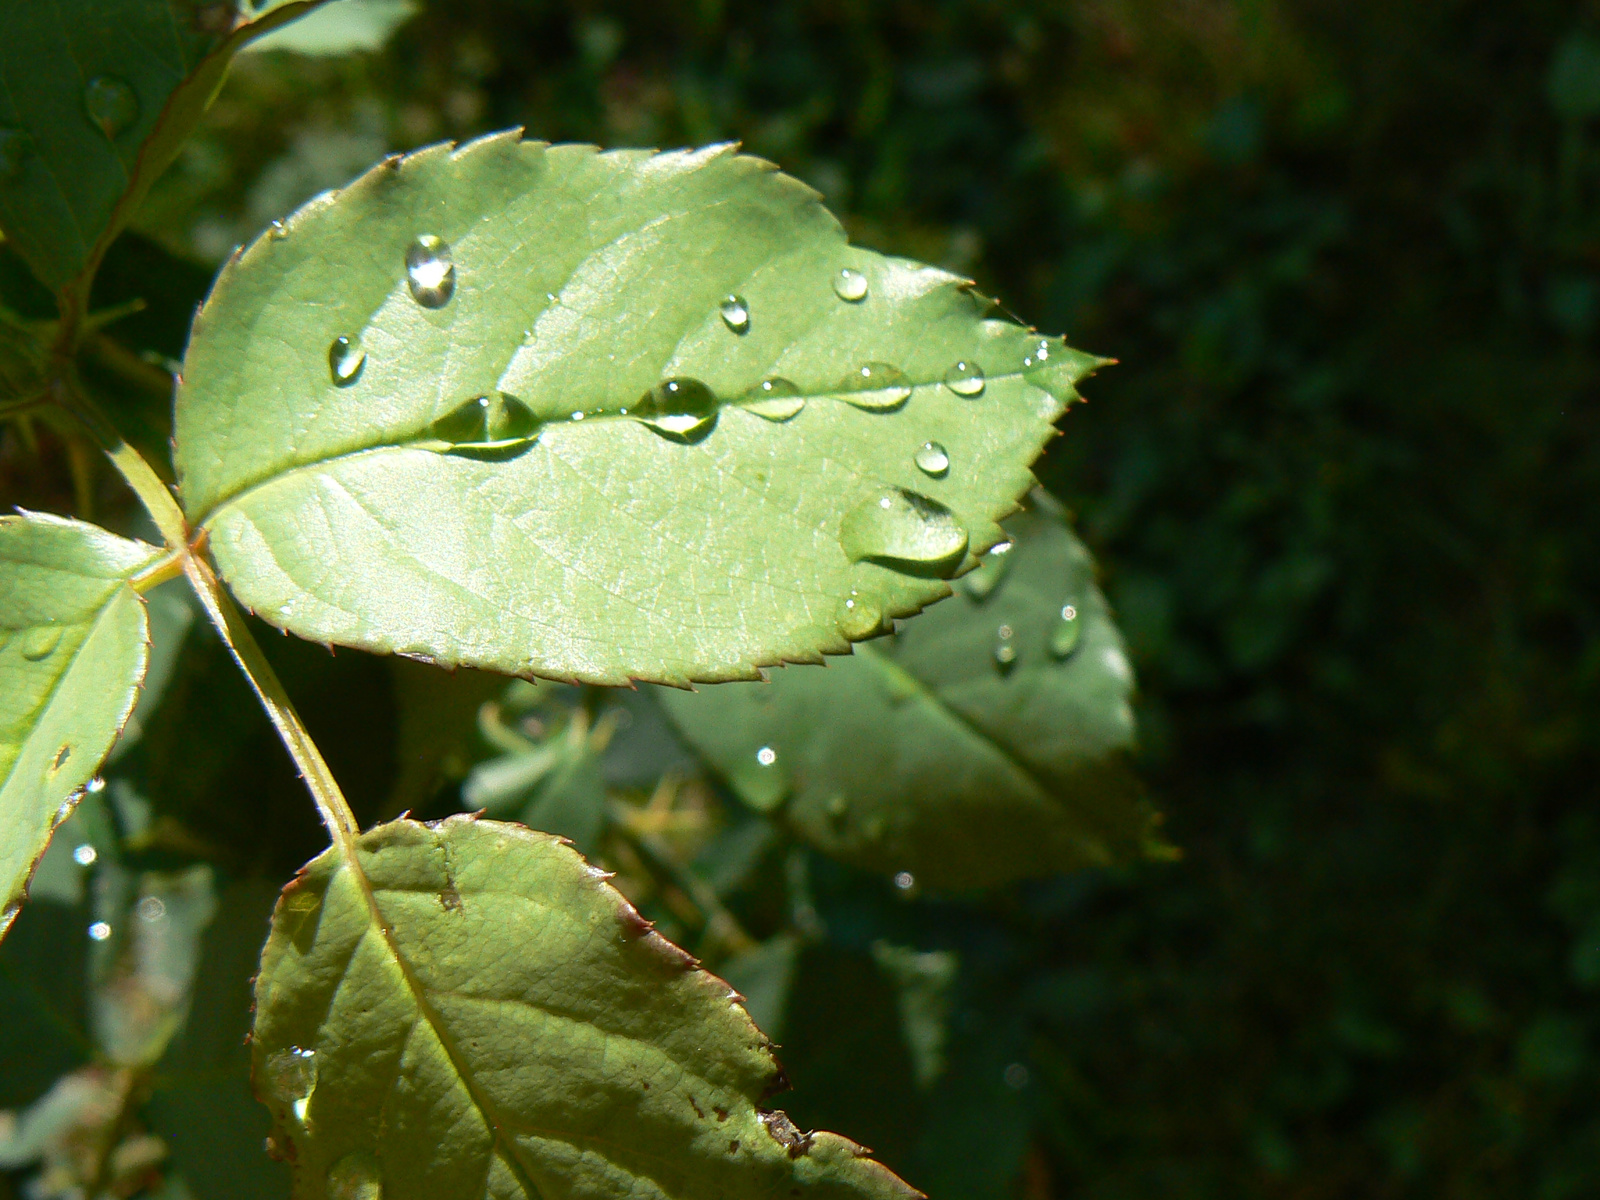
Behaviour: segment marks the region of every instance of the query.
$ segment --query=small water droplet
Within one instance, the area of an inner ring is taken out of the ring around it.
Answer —
[[[407,249],[405,260],[408,286],[413,299],[421,306],[431,309],[441,308],[450,301],[456,286],[456,273],[449,245],[440,238],[430,233],[418,237]]]
[[[356,383],[363,371],[367,356],[365,350],[355,345],[348,336],[339,336],[329,345],[328,360],[333,384],[337,387],[349,387]]]
[[[911,394],[912,389],[904,373],[892,365],[878,362],[868,362],[844,377],[837,385],[842,399],[860,409],[875,412],[893,411],[903,405]]]
[[[737,334],[743,334],[748,331],[750,323],[750,313],[747,305],[743,298],[737,295],[729,295],[721,302],[720,309],[721,318],[728,329]]]
[[[716,397],[704,383],[691,378],[672,378],[664,381],[643,395],[633,407],[631,415],[660,435],[670,440],[686,443],[697,443],[709,435],[716,425],[718,414]]]
[[[968,574],[962,581],[964,589],[974,600],[982,602],[994,591],[1004,577],[1010,561],[1008,555],[1012,548],[1012,542],[1004,541],[993,546],[977,569]]]
[[[766,767],[772,766],[777,761],[777,752],[770,746],[762,746],[756,753],[756,759],[759,765]]]
[[[47,625],[30,628],[23,637],[20,648],[22,657],[30,661],[39,661],[53,653],[60,644],[62,633],[60,626]]]
[[[840,299],[850,303],[857,303],[866,298],[869,288],[868,281],[863,274],[850,268],[842,268],[833,279],[833,290]]]
[[[265,1061],[263,1082],[270,1095],[279,1102],[290,1106],[297,1120],[304,1125],[310,1098],[317,1084],[317,1067],[314,1051],[295,1046],[269,1053]]]
[[[270,239],[274,241],[281,241],[287,239],[288,232],[283,222],[278,219],[271,220],[269,235]]]
[[[90,794],[100,794],[105,790],[106,784],[104,777],[96,775],[85,786],[85,791]]]
[[[137,914],[142,921],[153,924],[163,919],[166,915],[166,906],[160,898],[155,896],[145,896],[137,904]]]
[[[806,403],[795,384],[784,378],[775,376],[763,380],[747,391],[741,401],[741,405],[747,410],[770,421],[779,422],[788,420],[802,411]]]
[[[899,488],[885,488],[850,509],[840,525],[841,548],[852,561],[870,560],[919,574],[945,575],[959,565],[968,545],[968,532],[947,506],[918,493]]]
[[[925,473],[934,477],[942,477],[947,474],[950,464],[948,454],[944,446],[938,442],[930,441],[924,443],[914,455],[914,461],[917,467]]]
[[[90,118],[108,138],[114,138],[132,125],[139,115],[139,102],[132,88],[122,80],[110,75],[102,75],[93,78],[87,83],[84,94],[85,108]]]
[[[981,395],[984,390],[986,381],[984,373],[978,365],[963,361],[958,361],[947,370],[943,378],[944,385],[956,395],[966,398],[973,398]]]
[[[111,936],[112,930],[110,925],[103,921],[97,921],[90,925],[87,932],[90,939],[97,942],[103,942]]]
[[[1051,354],[1051,347],[1048,339],[1041,338],[1030,352],[1023,358],[1023,367],[1025,372],[1029,370],[1044,367],[1049,361]]]
[[[1003,1080],[1008,1088],[1019,1091],[1027,1087],[1030,1080],[1030,1073],[1027,1067],[1021,1063],[1013,1062],[1004,1069]]]
[[[893,881],[896,888],[902,891],[909,891],[915,887],[915,878],[912,872],[906,871],[899,871],[894,877]]]
[[[994,662],[1002,673],[1008,672],[1017,660],[1017,648],[1015,644],[1015,631],[1010,624],[1001,624],[997,629],[993,655]]]
[[[853,590],[851,596],[841,601],[836,612],[836,620],[843,636],[852,641],[862,640],[879,632],[883,623],[882,609],[876,601]]]
[[[33,147],[31,136],[20,130],[0,127],[0,181],[8,181],[20,177],[25,160]]]
[[[73,850],[73,859],[78,865],[86,867],[92,865],[96,862],[98,855],[96,848],[90,843],[82,843]]]
[[[327,1179],[327,1194],[331,1200],[382,1200],[383,1192],[380,1166],[375,1156],[366,1151],[356,1151],[341,1158],[329,1169]]]
[[[1076,648],[1080,640],[1081,623],[1077,606],[1068,603],[1061,609],[1059,618],[1051,633],[1048,645],[1049,652],[1055,659],[1064,659],[1070,656]]]
[[[451,451],[468,450],[499,452],[525,450],[537,440],[541,424],[530,408],[515,396],[499,392],[477,396],[465,401],[432,423],[430,433]]]

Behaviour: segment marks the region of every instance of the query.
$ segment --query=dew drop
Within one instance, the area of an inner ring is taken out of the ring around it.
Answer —
[[[32,628],[27,631],[22,640],[20,650],[23,658],[32,661],[39,661],[51,655],[59,646],[62,634],[60,626],[46,625]]]
[[[111,936],[112,930],[110,925],[102,920],[91,924],[88,928],[88,935],[91,940],[98,942],[103,942]]]
[[[0,128],[0,181],[7,181],[15,179],[21,175],[25,159],[32,149],[33,143],[31,137],[23,131],[9,128]]]
[[[937,442],[931,441],[925,443],[915,452],[914,461],[918,468],[928,475],[938,478],[945,476],[949,470],[950,462],[947,451],[943,445]]]
[[[408,286],[413,299],[421,306],[431,309],[441,308],[450,301],[455,289],[456,273],[449,245],[440,238],[430,233],[418,237],[407,249],[405,260]]]
[[[915,887],[915,878],[912,872],[908,871],[901,871],[895,874],[893,881],[896,888],[902,891],[909,891]]]
[[[75,848],[72,855],[74,860],[78,865],[86,867],[93,865],[96,861],[98,856],[96,848],[91,843],[82,843]]]
[[[743,408],[770,421],[779,422],[788,420],[802,411],[806,403],[795,384],[783,377],[770,377],[753,386],[740,401]]]
[[[947,506],[915,492],[893,487],[881,489],[851,509],[842,520],[840,533],[842,549],[852,561],[873,561],[913,573],[945,576],[958,565],[968,546],[968,532]]]
[[[160,898],[155,896],[145,896],[138,902],[137,909],[138,918],[146,923],[153,924],[162,920],[166,915],[166,906]]]
[[[1081,624],[1077,607],[1072,604],[1065,604],[1060,612],[1059,618],[1051,632],[1048,645],[1049,653],[1058,660],[1068,658],[1077,647],[1080,638]]]
[[[838,387],[842,399],[860,409],[875,412],[885,412],[897,409],[904,404],[911,394],[912,389],[904,373],[892,365],[878,362],[870,362],[864,364],[840,380]]]
[[[996,638],[993,650],[993,660],[1002,673],[1007,673],[1015,663],[1017,658],[1017,648],[1015,644],[1015,631],[1010,624],[1001,624],[996,631]]]
[[[866,277],[861,273],[850,268],[842,268],[833,279],[833,290],[840,299],[850,303],[858,303],[867,297],[869,286]]]
[[[645,393],[632,408],[631,415],[658,434],[670,440],[692,444],[701,441],[711,433],[717,423],[718,409],[715,396],[706,384],[691,378],[669,378]]]
[[[983,371],[975,364],[964,361],[958,361],[947,370],[943,378],[944,385],[956,395],[966,398],[975,398],[983,393],[986,381]]]
[[[86,85],[84,96],[85,108],[90,118],[108,138],[114,138],[132,125],[139,115],[139,103],[133,89],[124,81],[108,74],[92,78]]]
[[[756,753],[756,759],[759,765],[763,767],[769,767],[773,766],[777,759],[777,752],[770,746],[762,746]]]
[[[291,1045],[286,1049],[274,1051],[267,1056],[264,1066],[264,1084],[271,1096],[279,1102],[291,1106],[297,1120],[304,1124],[310,1097],[317,1084],[317,1067],[314,1051]]]
[[[1051,356],[1051,347],[1048,339],[1041,338],[1030,352],[1023,358],[1023,367],[1024,371],[1041,368],[1047,364]]]
[[[748,307],[743,298],[737,295],[729,295],[721,303],[719,312],[723,321],[729,330],[737,334],[743,334],[748,331],[750,323],[750,315]]]
[[[85,786],[85,791],[90,794],[100,794],[105,790],[106,784],[104,777],[96,775]]]
[[[979,602],[986,600],[1004,578],[1010,561],[1008,555],[1012,548],[1012,542],[1004,541],[993,546],[977,569],[965,576],[962,582],[965,590],[973,599]]]
[[[1030,1072],[1026,1066],[1018,1062],[1013,1062],[1006,1067],[1003,1072],[1003,1079],[1006,1086],[1011,1089],[1019,1091],[1027,1087],[1030,1080]]]
[[[374,1155],[366,1151],[357,1151],[341,1157],[329,1170],[327,1177],[327,1194],[331,1200],[382,1200],[383,1192],[380,1166]]]
[[[348,387],[357,382],[364,368],[366,357],[366,351],[355,345],[348,336],[338,336],[329,346],[328,359],[332,381],[335,387]]]
[[[528,448],[537,438],[541,422],[521,400],[507,393],[497,393],[477,396],[465,401],[432,423],[430,433],[452,451],[462,447],[486,451],[520,450]]]
[[[851,596],[841,601],[836,611],[836,620],[843,636],[852,641],[859,641],[876,634],[882,628],[883,616],[881,607],[871,598],[852,590]]]
[[[269,235],[270,239],[274,241],[281,241],[287,239],[288,235],[288,231],[282,220],[275,219],[271,221]]]

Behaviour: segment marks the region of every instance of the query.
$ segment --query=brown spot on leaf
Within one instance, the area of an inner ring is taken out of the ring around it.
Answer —
[[[790,1159],[797,1158],[809,1152],[814,1142],[813,1134],[802,1132],[787,1116],[782,1110],[762,1110],[759,1114],[770,1136],[786,1149]]]
[[[693,1096],[689,1096],[688,1101],[698,1117],[703,1119],[705,1114],[698,1104]]]
[[[439,899],[442,907],[448,911],[460,911],[463,904],[461,895],[453,881],[448,881],[439,893]]]
[[[724,1122],[728,1118],[729,1112],[725,1107],[718,1106],[714,1106],[713,1110],[715,1113],[719,1122]]]

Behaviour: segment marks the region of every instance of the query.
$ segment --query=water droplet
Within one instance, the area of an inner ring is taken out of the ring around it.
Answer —
[[[882,628],[883,616],[881,608],[872,598],[861,595],[853,590],[851,596],[841,602],[836,612],[836,620],[843,636],[852,641],[862,640],[876,634]]]
[[[270,1095],[280,1103],[289,1105],[300,1123],[304,1125],[311,1095],[317,1084],[317,1068],[314,1051],[291,1045],[286,1049],[274,1051],[267,1056],[264,1066],[264,1084]]]
[[[103,921],[97,921],[90,925],[87,932],[90,939],[97,942],[103,942],[111,936],[112,930],[110,925]]]
[[[742,297],[735,295],[729,295],[721,302],[720,309],[721,318],[728,329],[737,334],[743,334],[748,331],[750,323],[750,313],[746,303]]]
[[[96,862],[98,855],[96,848],[92,844],[84,843],[77,846],[73,852],[73,859],[78,865],[87,867],[92,865]]]
[[[963,361],[958,361],[947,370],[943,378],[944,385],[957,395],[966,398],[975,398],[983,393],[986,381],[984,373],[978,365]]]
[[[0,181],[7,181],[17,178],[21,175],[25,159],[34,146],[31,137],[21,130],[0,128]]]
[[[1040,368],[1046,365],[1051,355],[1051,347],[1048,339],[1041,338],[1023,360],[1024,371]]]
[[[651,389],[633,406],[632,416],[668,440],[695,444],[710,435],[717,422],[718,412],[716,397],[705,384],[692,378],[671,378]]]
[[[1008,556],[1012,546],[1012,542],[1004,541],[993,546],[978,568],[965,576],[962,582],[965,590],[974,600],[982,602],[994,591],[1004,577],[1010,561]]]
[[[490,450],[525,449],[537,439],[541,422],[522,401],[509,394],[499,392],[478,396],[464,402],[432,423],[430,430],[433,437],[448,444],[452,450],[462,447]]]
[[[756,753],[756,759],[759,765],[766,767],[772,766],[777,761],[777,752],[770,746],[762,746]]]
[[[160,898],[155,896],[145,896],[138,902],[137,911],[139,918],[146,923],[157,923],[166,916],[166,906]]]
[[[356,1151],[341,1158],[329,1169],[327,1180],[327,1194],[331,1200],[382,1200],[383,1192],[380,1166],[374,1155],[366,1151]]]
[[[860,302],[867,296],[869,288],[868,281],[864,275],[850,268],[842,268],[833,279],[833,290],[840,299],[850,303]]]
[[[278,219],[271,220],[269,235],[270,239],[274,241],[281,241],[287,239],[288,232],[283,222]]]
[[[139,102],[132,88],[125,82],[113,76],[103,75],[92,79],[87,83],[84,94],[86,111],[91,119],[108,138],[114,138],[132,125],[139,115]]]
[[[892,411],[905,403],[912,391],[904,373],[891,364],[870,361],[848,374],[837,384],[842,398],[859,409],[876,412]]]
[[[430,233],[418,237],[407,250],[405,258],[408,287],[413,298],[418,304],[430,309],[440,308],[449,302],[455,290],[456,278],[455,268],[449,245],[440,238]]]
[[[1008,1088],[1019,1091],[1025,1088],[1030,1080],[1030,1072],[1026,1066],[1018,1062],[1013,1062],[1004,1069],[1003,1080]]]
[[[1017,648],[1015,644],[1015,631],[1010,624],[1002,624],[997,628],[993,657],[996,666],[1004,673],[1008,672],[1017,660]]]
[[[958,565],[968,546],[968,532],[947,506],[918,493],[898,488],[884,488],[852,508],[842,521],[840,533],[842,549],[852,561],[870,560],[911,572],[944,575]]]
[[[47,657],[55,651],[61,640],[61,630],[60,626],[46,625],[32,628],[27,631],[22,640],[20,650],[23,657],[30,661],[38,661]]]
[[[1051,633],[1048,645],[1049,652],[1055,659],[1064,659],[1071,655],[1079,643],[1081,624],[1077,607],[1072,604],[1066,604],[1061,610],[1059,619]]]
[[[787,420],[797,415],[807,404],[794,383],[782,377],[772,377],[762,381],[746,392],[741,402],[745,409],[770,421],[779,422]]]
[[[85,786],[85,791],[90,794],[100,794],[105,790],[106,784],[104,777],[96,775]]]
[[[906,871],[899,871],[894,877],[893,881],[896,888],[902,891],[909,891],[915,887],[915,878],[912,872]]]
[[[914,461],[917,467],[925,473],[934,477],[942,477],[948,472],[950,461],[945,447],[938,442],[930,441],[924,443],[914,455]]]
[[[365,351],[352,343],[350,337],[338,336],[329,346],[328,359],[332,381],[336,387],[349,387],[358,380],[364,367],[366,359]]]

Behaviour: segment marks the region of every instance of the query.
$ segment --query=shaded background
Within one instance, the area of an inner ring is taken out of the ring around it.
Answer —
[[[566,4],[516,0],[434,0],[381,51],[333,59],[249,56],[103,275],[100,304],[161,280],[184,303],[130,320],[145,345],[178,355],[187,311],[222,255],[318,190],[341,184],[385,152],[519,124],[541,139],[669,146],[735,139],[817,186],[860,243],[965,271],[1021,318],[1122,363],[1092,380],[1039,468],[1099,558],[1142,679],[1143,769],[1182,861],[1046,882],[961,901],[892,902],[881,888],[819,861],[814,885],[835,944],[801,971],[784,1042],[794,1119],[864,1140],[937,1198],[1568,1197],[1600,1195],[1600,814],[1595,807],[1600,735],[1600,418],[1600,4],[1383,0],[795,0]],[[869,946],[887,930],[903,943],[961,953],[949,1076],[918,1093]],[[355,800],[384,793],[389,751],[361,731],[393,726],[387,682],[357,655],[303,656],[312,719]],[[292,784],[249,774],[246,799],[204,831],[253,851],[278,882],[317,846],[313,815]],[[3,450],[11,489],[42,508],[61,473],[24,477],[15,443]],[[225,785],[226,764],[183,760],[196,797]],[[254,836],[267,811],[276,842]]]

